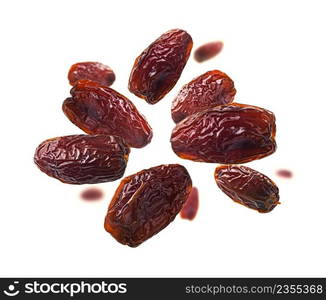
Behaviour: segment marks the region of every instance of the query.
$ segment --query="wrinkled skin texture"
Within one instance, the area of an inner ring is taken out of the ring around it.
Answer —
[[[119,137],[99,135],[95,136],[83,135],[72,135],[54,138],[45,141],[38,146],[35,152],[34,161],[41,171],[65,183],[74,184],[90,184],[113,181],[122,177],[126,167],[130,150]]]
[[[193,187],[190,193],[188,198],[182,208],[180,212],[180,217],[184,219],[190,220],[190,221],[194,219],[196,215],[198,210],[199,202],[198,189],[195,187]]]
[[[163,229],[174,220],[181,209],[191,190],[192,184],[191,179],[186,169],[182,165],[173,164],[171,165],[162,165],[141,171],[122,180],[111,201],[105,221],[105,229],[119,242],[127,245],[131,247],[136,247]]]
[[[172,133],[171,140],[171,144],[174,151],[181,158],[202,162],[233,164],[244,163],[270,155],[276,150],[276,143],[274,139],[276,130],[275,117],[273,113],[265,109],[253,106],[235,103],[228,105],[220,106],[197,113],[186,118],[176,125]]]
[[[232,102],[236,93],[232,79],[222,72],[217,70],[212,70],[201,75],[182,87],[179,93],[172,103],[172,117],[175,123],[178,123],[186,117],[193,114],[218,105],[228,104]]]
[[[136,58],[129,80],[129,90],[137,96],[144,99],[151,104],[155,104],[165,96],[176,84],[188,60],[192,47],[192,37],[186,32],[176,28],[165,33],[152,43],[148,48],[144,50],[140,56]]]
[[[263,174],[245,166],[234,166],[230,165],[228,166],[221,166],[216,168],[215,173],[215,179],[218,187],[234,201],[243,205],[249,208],[257,210],[258,212],[265,213],[272,211],[279,202],[279,190],[273,181]]]
[[[203,62],[214,57],[221,52],[221,51],[223,47],[223,42],[219,41],[215,41],[217,42],[211,42],[203,45],[196,49],[196,50],[194,53],[194,57],[197,62]]]
[[[78,80],[84,79],[94,81],[105,86],[111,86],[115,80],[115,74],[111,68],[101,63],[97,62],[82,62],[72,65],[68,73],[68,80],[71,85],[75,85]]]
[[[122,137],[130,147],[140,148],[150,143],[152,136],[152,129],[144,117],[139,113],[137,109],[131,101],[111,88],[106,87],[94,82],[85,80],[80,80],[71,90],[72,97],[65,99],[62,107],[65,114],[69,120],[85,132],[89,134],[104,134]]]

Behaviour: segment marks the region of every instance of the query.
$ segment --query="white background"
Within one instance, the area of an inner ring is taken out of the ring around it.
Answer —
[[[1,135],[0,196],[0,276],[326,276],[325,247],[326,202],[325,195],[325,86],[326,82],[325,1],[116,1],[1,1],[0,8],[1,48],[0,81]],[[61,106],[70,89],[66,76],[70,65],[79,61],[100,61],[112,67],[118,78],[112,87],[130,98],[152,125],[155,134],[151,144],[140,150],[132,149],[126,175],[163,163],[182,163],[188,170],[200,194],[200,208],[196,219],[192,222],[177,218],[169,227],[137,248],[131,248],[119,244],[104,230],[103,223],[108,204],[119,182],[100,184],[106,193],[103,201],[90,203],[80,200],[79,193],[86,187],[63,184],[39,171],[33,162],[34,149],[45,139],[57,136],[82,133],[62,113]],[[282,204],[269,214],[260,214],[233,202],[217,188],[213,176],[215,164],[196,163],[180,159],[172,152],[169,141],[173,123],[170,116],[171,103],[181,86],[196,76],[215,68],[226,72],[235,82],[237,90],[236,101],[261,106],[276,113],[278,149],[276,153],[264,159],[247,164],[271,177],[279,185]],[[158,36],[171,28],[183,28],[192,35],[195,47],[212,40],[224,40],[225,47],[219,56],[202,64],[195,63],[192,55],[176,87],[159,104],[151,105],[129,93],[127,83],[134,59]],[[274,172],[279,168],[288,168],[294,172],[294,179],[287,180],[276,177]]]

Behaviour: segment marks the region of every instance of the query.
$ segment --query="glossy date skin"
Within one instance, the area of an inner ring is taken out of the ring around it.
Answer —
[[[229,164],[239,164],[262,158],[271,154],[276,151],[276,143],[274,138],[276,132],[275,117],[273,113],[269,111],[259,107],[235,103],[219,106],[197,113],[186,118],[176,125],[172,133],[171,140],[171,144],[174,151],[181,158],[202,162]]]
[[[112,136],[102,135],[70,135],[49,139],[40,144],[35,151],[34,161],[41,171],[65,183],[74,184],[90,184],[106,182],[117,180],[123,176],[128,160],[130,149],[125,144],[121,138]]]
[[[136,247],[163,229],[175,219],[189,195],[192,185],[191,179],[187,171],[183,166],[176,164],[162,165],[143,170],[122,180],[110,203],[105,221],[105,230],[111,234],[118,242],[132,247]]]
[[[194,57],[196,61],[200,63],[205,61],[214,57],[221,52],[221,51],[223,47],[223,42],[219,41],[215,41],[215,42],[206,43],[198,48],[196,50],[194,53]]]
[[[69,82],[72,86],[76,84],[78,80],[82,80],[82,79],[94,81],[105,86],[111,86],[115,80],[115,74],[111,68],[101,63],[97,62],[80,62],[72,65],[68,73],[68,78]]]
[[[248,167],[229,165],[227,166],[221,166],[216,168],[215,173],[215,179],[217,184],[220,189],[234,201],[252,209],[256,210],[261,213],[266,213],[273,210],[279,202],[279,189],[273,181],[261,173]]]
[[[228,104],[232,102],[236,93],[233,80],[229,76],[222,72],[217,70],[212,70],[201,75],[182,87],[176,98],[173,101],[171,110],[173,119],[176,124],[188,116],[193,114],[218,105]]]
[[[152,129],[144,117],[139,113],[137,109],[131,101],[111,88],[103,86],[95,82],[84,80],[79,80],[71,90],[71,97],[65,100],[62,107],[63,111],[69,120],[85,132],[89,134],[104,134],[122,137],[130,147],[140,148],[150,143],[152,136]]]
[[[156,40],[136,58],[129,80],[129,90],[137,96],[145,100],[151,104],[155,104],[165,96],[176,84],[188,60],[193,44],[191,36],[186,31],[178,29],[174,29],[167,32],[162,35]]]

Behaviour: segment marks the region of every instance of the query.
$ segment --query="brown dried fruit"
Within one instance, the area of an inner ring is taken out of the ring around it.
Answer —
[[[172,103],[172,118],[177,123],[184,119],[186,117],[193,114],[218,105],[228,104],[232,102],[236,93],[233,80],[224,73],[217,70],[212,70],[201,75],[182,87],[179,93]]]
[[[82,199],[86,201],[95,201],[99,200],[103,198],[103,191],[101,189],[97,188],[94,188],[90,187],[92,188],[87,188],[81,192],[80,196],[81,198]]]
[[[89,184],[105,182],[117,180],[123,176],[127,163],[130,150],[119,137],[99,135],[94,136],[84,135],[72,135],[49,139],[40,144],[35,151],[34,161],[41,171],[65,183],[76,184]]]
[[[136,58],[129,80],[129,90],[137,96],[144,99],[151,104],[155,104],[165,96],[175,85],[181,75],[189,57],[192,47],[192,37],[186,32],[179,29],[174,29],[165,33],[156,40]]]
[[[199,202],[198,189],[195,187],[193,187],[187,199],[180,212],[180,214],[181,218],[185,219],[192,220],[194,219],[196,215],[198,210]]]
[[[72,97],[65,99],[62,107],[65,114],[70,121],[88,134],[103,134],[121,136],[130,147],[141,148],[148,144],[152,138],[152,129],[144,117],[139,113],[137,109],[131,101],[111,88],[103,86],[95,82],[84,80],[79,80],[71,90]]]
[[[219,106],[195,114],[188,117],[176,125],[172,133],[171,140],[172,147],[174,151],[179,157],[195,161],[216,163],[237,164],[247,162],[267,156],[273,153],[276,149],[276,143],[274,139],[276,130],[274,113],[259,107],[235,103],[232,104]]]
[[[279,190],[273,181],[263,174],[245,166],[221,166],[216,168],[215,173],[215,179],[218,187],[234,201],[248,207],[256,210],[262,213],[267,213],[274,209],[279,202]]]
[[[136,247],[163,229],[174,220],[181,209],[191,190],[192,184],[191,179],[187,171],[183,166],[175,164],[169,165],[162,165],[141,171],[122,180],[111,201],[105,221],[105,229],[119,242],[132,247]]]
[[[284,178],[288,178],[288,179],[293,177],[293,175],[292,171],[285,169],[279,169],[281,170],[277,170],[276,174],[280,177]]]
[[[215,42],[206,43],[198,48],[196,50],[194,53],[194,57],[197,62],[203,62],[214,57],[221,52],[221,51],[223,47],[223,42],[219,41],[215,41]]]
[[[115,74],[111,68],[101,63],[97,62],[83,62],[72,65],[68,73],[68,79],[71,85],[75,85],[78,80],[84,79],[94,81],[106,86],[112,85],[115,80]]]

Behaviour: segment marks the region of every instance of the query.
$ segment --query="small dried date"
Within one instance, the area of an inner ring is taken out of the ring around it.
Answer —
[[[184,119],[186,117],[195,113],[218,105],[227,104],[232,102],[236,93],[233,80],[223,72],[216,70],[209,71],[201,75],[182,87],[182,88],[172,103],[172,118],[177,123]]]
[[[239,203],[249,208],[257,210],[258,212],[265,213],[269,212],[274,209],[279,202],[279,189],[271,179],[259,172],[248,167],[231,165],[227,166],[221,166],[216,168],[215,173],[215,179],[217,184],[220,189],[234,201]]]
[[[104,227],[118,242],[132,247],[136,247],[163,229],[174,220],[181,209],[191,190],[192,182],[187,170],[183,166],[175,164],[169,165],[162,165],[143,170],[122,180],[113,197],[109,206]]]
[[[191,36],[185,31],[178,29],[174,29],[165,33],[156,40],[136,58],[129,80],[129,90],[137,96],[144,99],[151,104],[155,104],[160,100],[174,87],[180,76],[188,60],[193,44]]]
[[[127,163],[130,150],[119,137],[99,135],[92,136],[88,135],[72,135],[49,139],[40,144],[35,151],[34,161],[41,171],[65,183],[74,184],[92,184],[117,180],[123,176]]]
[[[90,187],[92,188],[87,188],[81,192],[80,196],[81,198],[82,199],[86,201],[95,201],[99,200],[103,198],[103,191],[101,189],[97,188],[94,188]]]
[[[152,138],[152,129],[146,120],[138,111],[134,104],[128,99],[111,88],[103,86],[95,82],[84,80],[79,80],[71,90],[72,97],[65,99],[62,107],[63,111],[70,121],[88,134],[103,134],[121,136],[130,147],[141,148],[148,144]]]
[[[106,86],[112,85],[115,80],[115,74],[111,68],[101,63],[97,62],[80,62],[72,65],[68,73],[68,79],[71,85],[75,85],[78,80],[84,79],[94,81]]]
[[[277,170],[276,174],[280,177],[284,178],[288,178],[288,179],[293,177],[293,173],[289,170],[285,169],[279,169],[281,170]]]
[[[201,62],[200,63],[212,58],[221,52],[221,51],[223,47],[223,42],[219,41],[215,41],[215,42],[206,43],[198,48],[196,50],[194,53],[194,57],[197,62]]]
[[[198,189],[195,187],[193,187],[187,199],[180,212],[180,216],[182,219],[193,220],[196,216],[198,210],[199,202]]]
[[[273,153],[276,149],[275,135],[276,129],[274,113],[259,107],[235,103],[232,104],[219,106],[197,113],[186,118],[176,125],[172,133],[171,140],[171,144],[174,151],[179,157],[195,161],[215,163],[236,164],[247,162],[267,156]]]

